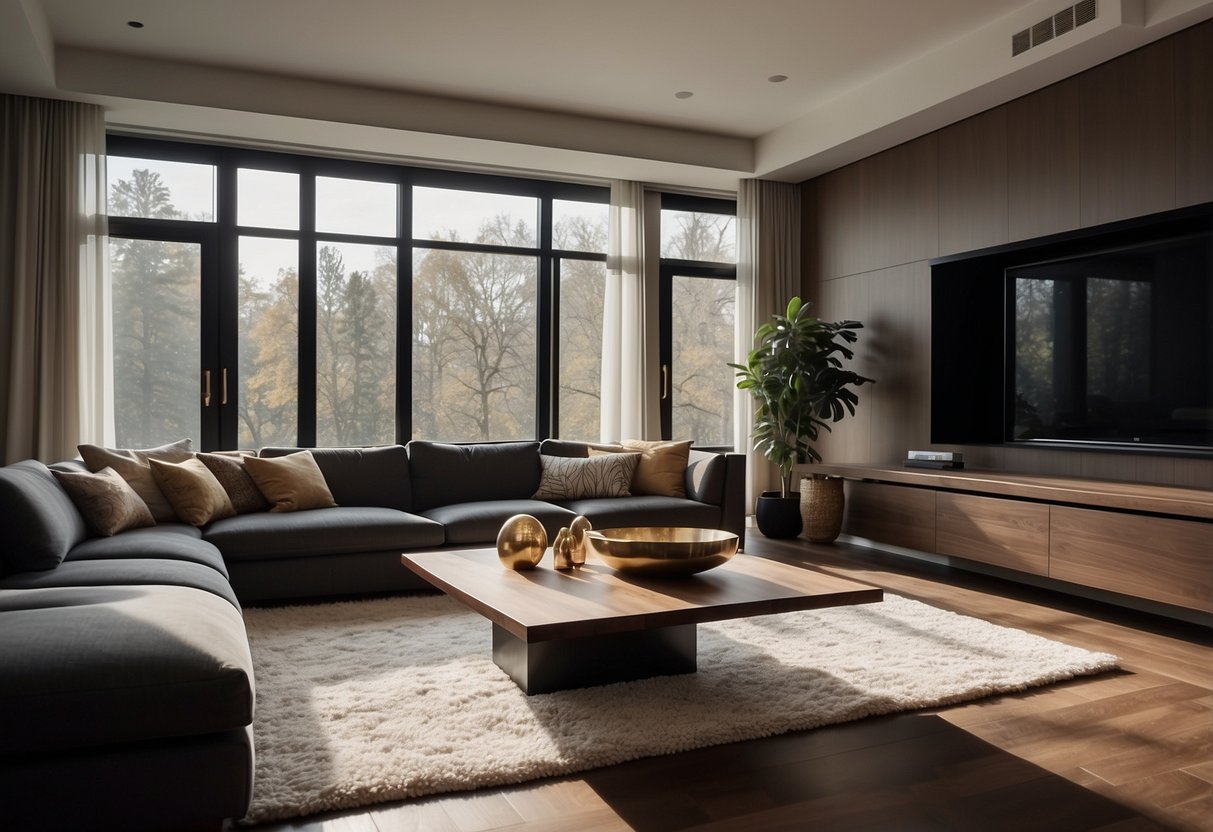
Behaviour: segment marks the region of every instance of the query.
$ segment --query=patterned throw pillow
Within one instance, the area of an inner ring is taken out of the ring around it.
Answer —
[[[182,522],[199,527],[215,520],[233,516],[235,512],[226,492],[207,466],[197,459],[188,459],[178,463],[173,463],[152,459],[150,465],[159,486]]]
[[[586,458],[561,457],[541,455],[541,475],[539,487],[533,496],[536,499],[574,499],[630,496],[631,481],[641,455],[637,453],[620,453]]]
[[[193,456],[191,439],[183,440],[154,448],[142,449],[113,449],[95,445],[84,444],[77,446],[82,458],[89,471],[97,472],[107,467],[112,468],[127,481],[144,502],[157,522],[176,522],[177,518],[174,509],[162,492],[151,471],[149,460],[154,459],[170,462],[180,462]]]
[[[100,536],[108,537],[129,529],[155,525],[155,521],[147,506],[126,480],[115,470],[108,467],[94,473],[51,470],[53,474],[73,501],[91,531]]]
[[[270,505],[245,468],[243,455],[200,453],[196,456],[212,473],[226,492],[236,513],[241,514],[268,511]]]

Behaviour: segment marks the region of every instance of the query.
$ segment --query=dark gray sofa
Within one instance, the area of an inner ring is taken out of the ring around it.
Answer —
[[[30,460],[0,468],[0,804],[12,828],[185,828],[244,816],[252,793],[254,678],[240,604],[427,588],[398,560],[403,551],[492,545],[505,518],[522,512],[541,519],[550,536],[580,513],[600,528],[630,525],[685,525],[742,531],[744,520],[744,455],[691,451],[685,477],[687,497],[637,496],[549,502],[532,499],[540,479],[540,455],[586,456],[591,445],[550,440],[470,445],[417,442],[404,446],[312,450],[338,507],[286,513],[260,512],[229,517],[199,528],[173,523],[126,531],[109,538],[91,538],[78,511],[45,464]],[[265,448],[261,456],[280,456],[299,449]],[[78,461],[53,466],[79,469]]]

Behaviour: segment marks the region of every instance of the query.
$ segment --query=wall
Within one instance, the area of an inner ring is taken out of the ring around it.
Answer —
[[[822,318],[864,321],[854,368],[878,382],[861,390],[857,416],[842,423],[818,445],[826,462],[897,463],[909,448],[929,448],[930,420],[930,258],[1213,201],[1213,24],[1210,20],[1009,103],[803,183],[803,290]],[[957,446],[970,465],[1002,470],[1166,483],[1213,489],[1213,460],[1007,447]]]

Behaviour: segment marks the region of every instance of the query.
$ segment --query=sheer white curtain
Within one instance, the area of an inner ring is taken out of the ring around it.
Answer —
[[[774,313],[784,309],[790,298],[801,293],[800,218],[801,207],[800,190],[797,185],[754,179],[740,181],[737,204],[738,218],[737,306],[735,345],[738,363],[744,363],[752,345],[755,330]],[[753,405],[751,396],[743,391],[735,391],[734,442],[736,449],[747,453],[747,505],[752,506],[758,494],[778,487],[777,472],[767,461],[753,451],[751,440]]]
[[[107,266],[104,111],[100,106],[3,94],[0,98],[0,348],[0,436],[5,463],[31,457],[47,461],[72,457],[79,442],[113,442]]]
[[[649,348],[645,256],[645,193],[641,183],[616,180],[611,183],[607,272],[603,316],[600,440],[604,442],[646,437],[646,360]]]

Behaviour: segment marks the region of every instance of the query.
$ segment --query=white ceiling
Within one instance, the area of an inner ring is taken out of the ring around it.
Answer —
[[[688,187],[732,189],[738,178],[755,175],[795,182],[1015,97],[1212,15],[1213,0],[1099,0],[1098,20],[1012,60],[1009,36],[1063,7],[1068,0],[623,0],[348,0],[0,0],[0,90],[105,103],[111,124],[128,129],[378,157],[430,160],[587,177],[625,177]]]

